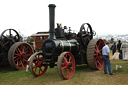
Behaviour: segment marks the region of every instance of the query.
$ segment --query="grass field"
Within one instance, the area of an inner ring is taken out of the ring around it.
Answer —
[[[104,75],[103,70],[94,70],[90,69],[87,65],[81,65],[76,67],[76,70],[74,75],[71,79],[67,80],[62,80],[59,76],[57,72],[57,67],[53,68],[49,68],[46,73],[42,76],[38,77],[33,77],[33,76],[30,72],[26,72],[26,70],[24,70],[14,71],[12,68],[8,67],[0,68],[0,85],[128,85],[128,61],[116,60],[111,60],[112,68],[112,69],[115,74],[116,75],[111,75],[105,74]],[[122,65],[122,68],[121,68],[117,70],[115,68],[115,64]]]

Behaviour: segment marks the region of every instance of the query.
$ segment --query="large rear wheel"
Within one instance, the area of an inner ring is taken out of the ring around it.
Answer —
[[[102,58],[102,49],[105,44],[104,43],[102,39],[92,39],[89,43],[87,47],[87,62],[90,68],[100,70],[101,68],[102,70],[104,66],[104,62]]]
[[[65,52],[61,53],[61,54],[58,59],[57,65],[57,69],[60,77],[65,80],[68,79],[72,78],[73,75],[75,71],[75,60],[73,55],[69,52]]]
[[[11,66],[13,68],[17,70],[20,69],[25,69],[28,64],[29,64],[28,60],[30,56],[34,53],[33,48],[31,47],[32,46],[27,43],[22,42],[18,42],[14,44],[13,44],[9,50],[8,55],[8,59],[9,63]]]

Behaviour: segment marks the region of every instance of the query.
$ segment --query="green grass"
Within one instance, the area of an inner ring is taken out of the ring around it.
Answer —
[[[76,67],[75,73],[73,77],[71,79],[67,80],[62,80],[59,76],[57,72],[57,67],[53,68],[49,68],[46,73],[42,76],[38,77],[34,77],[30,72],[26,72],[26,70],[23,70],[15,71],[10,67],[8,67],[0,68],[0,85],[127,85],[128,83],[127,78],[128,80],[128,61],[118,60],[111,60],[112,70],[115,74],[116,75],[111,75],[113,76],[107,74],[105,75],[103,71],[104,70],[94,70],[90,69],[87,65],[80,65]],[[117,70],[115,69],[115,65],[120,65],[123,67]]]

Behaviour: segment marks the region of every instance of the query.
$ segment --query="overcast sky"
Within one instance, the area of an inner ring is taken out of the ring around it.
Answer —
[[[51,4],[56,4],[55,13],[55,23],[62,23],[62,26],[66,26],[71,27],[71,29],[79,31],[80,27],[83,23],[90,23],[93,29],[94,30],[95,30],[98,35],[111,34],[128,34],[128,0],[0,0],[0,33],[4,31],[6,29],[12,28],[18,31],[19,31],[26,36],[29,36],[34,33],[41,31],[48,31],[49,29],[49,12],[48,5]]]

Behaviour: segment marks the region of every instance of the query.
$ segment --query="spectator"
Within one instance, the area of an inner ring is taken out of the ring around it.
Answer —
[[[121,50],[120,51],[121,45],[122,44],[120,40],[119,39],[117,46],[117,47],[119,54]]]
[[[107,72],[107,68],[108,66],[109,73],[110,75],[114,75],[114,73],[112,73],[110,59],[110,52],[109,43],[107,41],[106,45],[102,48],[102,56],[104,63],[104,74],[108,74]]]
[[[123,56],[123,60],[127,60],[127,49],[128,45],[125,40],[124,42],[123,40],[122,46],[121,44]]]
[[[116,51],[116,42],[113,42],[115,43],[111,46],[112,54],[113,56]]]
[[[121,40],[119,40],[117,45],[117,49],[119,53],[119,59],[123,59],[122,58],[123,54],[122,56],[121,44],[122,46]]]

